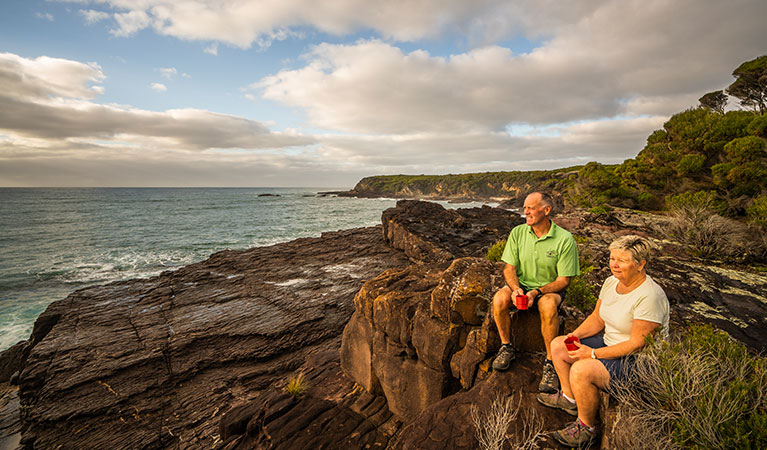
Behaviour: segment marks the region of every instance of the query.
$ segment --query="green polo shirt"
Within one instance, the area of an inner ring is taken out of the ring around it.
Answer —
[[[559,276],[565,276],[572,277],[580,274],[576,241],[570,233],[552,222],[550,230],[545,236],[538,238],[530,226],[526,224],[520,225],[511,230],[501,260],[516,267],[520,283],[530,289],[536,289],[553,281]]]

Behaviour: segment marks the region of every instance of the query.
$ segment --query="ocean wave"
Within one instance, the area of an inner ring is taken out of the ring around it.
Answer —
[[[165,270],[190,264],[207,256],[199,255],[194,252],[142,252],[129,251],[124,253],[118,253],[112,252],[95,255],[89,258],[77,258],[69,260],[57,261],[36,271],[33,275],[39,280],[53,280],[69,284],[84,284],[101,283],[136,278],[143,278],[156,275]]]

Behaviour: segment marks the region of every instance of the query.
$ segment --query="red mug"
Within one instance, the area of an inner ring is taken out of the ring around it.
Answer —
[[[517,309],[522,310],[527,310],[528,308],[528,299],[527,295],[517,295],[516,298],[516,305]]]
[[[575,336],[568,336],[564,341],[565,344],[568,351],[574,351],[578,349],[578,348],[575,344],[576,342],[580,342],[579,338]]]

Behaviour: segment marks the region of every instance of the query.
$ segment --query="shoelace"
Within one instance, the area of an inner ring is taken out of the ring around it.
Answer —
[[[575,421],[566,429],[566,433],[572,437],[576,438],[584,431],[590,431],[589,427],[580,424],[579,421]]]

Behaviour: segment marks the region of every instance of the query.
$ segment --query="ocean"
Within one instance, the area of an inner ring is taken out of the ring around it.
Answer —
[[[316,237],[325,232],[379,224],[382,211],[396,204],[394,199],[362,199],[319,195],[320,191],[335,190],[328,188],[0,188],[0,351],[29,336],[35,319],[51,303],[80,288],[120,280],[153,276],[163,271],[206,259],[212,253],[226,249],[239,249],[276,244],[302,237]],[[447,207],[470,207],[482,204],[451,204],[439,202]]]

